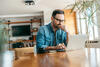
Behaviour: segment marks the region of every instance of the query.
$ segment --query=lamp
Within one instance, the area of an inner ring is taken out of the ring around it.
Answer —
[[[25,1],[25,5],[34,5],[36,3],[32,0],[25,0],[24,3]]]

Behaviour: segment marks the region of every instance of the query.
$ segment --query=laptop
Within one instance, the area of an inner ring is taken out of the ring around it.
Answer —
[[[85,47],[85,43],[87,39],[87,36],[85,35],[72,35],[74,36],[69,36],[69,41],[68,42],[66,51],[71,50],[75,50],[80,49]]]

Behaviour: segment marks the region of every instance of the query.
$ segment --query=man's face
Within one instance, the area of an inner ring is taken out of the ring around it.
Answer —
[[[56,14],[55,18],[54,16],[53,19],[53,24],[55,28],[59,29],[61,26],[62,25],[64,24],[64,14]]]

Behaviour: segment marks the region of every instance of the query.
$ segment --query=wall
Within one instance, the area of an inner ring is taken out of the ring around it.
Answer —
[[[44,12],[44,25],[45,25],[51,22],[51,18],[53,10],[54,9],[46,9],[42,12]]]

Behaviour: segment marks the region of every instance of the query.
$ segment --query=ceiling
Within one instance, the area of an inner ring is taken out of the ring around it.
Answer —
[[[66,5],[74,3],[74,0],[35,0],[36,4],[34,5],[25,5],[24,0],[0,0],[0,15],[5,15],[18,14],[30,14],[31,13],[44,11],[48,9],[62,9],[66,7]]]

